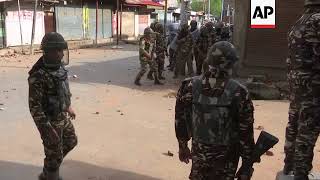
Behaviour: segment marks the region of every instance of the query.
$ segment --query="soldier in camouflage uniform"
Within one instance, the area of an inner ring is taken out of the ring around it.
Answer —
[[[187,24],[182,24],[178,33],[176,43],[177,43],[176,60],[176,65],[174,73],[174,78],[178,78],[179,75],[181,75],[185,76],[185,66],[187,63],[188,70],[188,74],[190,77],[193,73],[192,55],[193,43],[192,37],[190,32],[189,29],[189,25]]]
[[[169,62],[170,64],[168,66],[170,71],[173,71],[175,66],[176,58],[176,44],[174,40],[176,39],[177,32],[177,28],[175,28],[174,24],[170,24],[168,27],[169,35],[167,43],[167,45],[169,48]]]
[[[308,180],[307,174],[312,170],[313,150],[319,134],[320,128],[320,43],[320,0],[305,0],[305,10],[302,16],[292,28],[288,34],[289,48],[289,54],[287,59],[288,69],[288,79],[290,87],[290,94],[289,121],[286,130],[286,140],[284,149],[286,154],[285,160],[284,173],[289,174],[293,173],[295,177],[294,180]]]
[[[43,51],[43,55],[37,62],[30,71],[28,80],[29,84],[29,106],[31,114],[40,133],[44,147],[45,155],[43,171],[38,178],[41,180],[59,180],[59,168],[64,158],[77,144],[77,137],[72,122],[69,120],[75,118],[75,114],[71,107],[71,95],[69,87],[67,70],[63,67],[68,64],[68,55],[67,53],[68,47],[66,42],[60,34],[52,32],[45,35],[42,41],[41,46]]]
[[[154,47],[155,40],[152,38],[153,32],[151,28],[147,27],[144,31],[144,37],[143,35],[140,39],[139,46],[139,56],[141,67],[141,68],[135,79],[134,83],[139,86],[141,86],[141,85],[140,81],[142,76],[147,72],[147,66],[148,64],[151,72],[151,77],[153,72],[154,76],[154,84],[158,85],[162,85],[163,84],[159,81],[157,71],[157,64],[155,60]]]
[[[207,22],[205,25],[207,29],[208,33],[208,37],[209,47],[210,47],[216,42],[217,42],[216,38],[217,39],[216,31],[214,25],[214,23],[210,21],[211,22]]]
[[[195,48],[197,49],[198,53],[198,57],[196,59],[197,75],[201,75],[202,73],[202,69],[203,63],[206,57],[208,49],[211,47],[209,47],[209,43],[208,32],[207,27],[203,26],[202,26],[200,30],[200,35],[196,43]]]
[[[150,26],[151,29],[154,33],[156,30],[156,24],[160,23],[157,21],[155,21],[151,23]]]
[[[162,74],[163,74],[165,61],[165,55],[167,51],[164,33],[164,28],[162,24],[158,23],[155,25],[156,33],[156,51],[155,49],[156,55],[156,60],[158,67],[158,77],[160,80],[164,80],[165,79]]]
[[[197,21],[193,20],[190,23],[191,28],[190,30],[192,37],[194,45],[193,47],[193,51],[192,58],[191,60],[195,59],[195,62],[198,62],[199,60],[198,61],[199,53],[197,46],[196,48],[196,43],[198,40],[200,36],[200,30],[199,30]]]
[[[231,79],[231,70],[233,65],[238,59],[234,46],[228,42],[222,41],[213,45],[210,49],[204,65],[205,72],[200,76],[185,79],[180,87],[177,95],[175,111],[175,125],[176,135],[179,145],[179,158],[181,162],[189,163],[189,158],[192,158],[192,168],[189,178],[192,180],[234,180],[240,155],[243,163],[247,163],[254,149],[254,134],[253,129],[254,117],[253,113],[254,109],[247,88],[235,80]],[[250,179],[253,169],[247,169],[239,173],[239,178],[242,180]],[[188,142],[192,137],[192,153],[188,147]]]
[[[223,38],[224,35],[223,32],[224,28],[224,24],[221,22],[220,22],[216,24],[215,29],[215,34],[216,32],[215,37],[215,42],[221,41],[225,40]]]

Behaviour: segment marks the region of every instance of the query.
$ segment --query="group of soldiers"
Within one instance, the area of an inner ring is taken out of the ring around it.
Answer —
[[[148,64],[150,69],[146,79],[153,80],[156,85],[160,85],[164,84],[159,80],[165,80],[163,74],[165,62],[165,57],[169,55],[169,65],[167,66],[169,70],[174,72],[173,78],[177,78],[180,76],[184,76],[188,75],[190,77],[194,75],[193,60],[196,62],[196,74],[200,75],[202,71],[202,66],[207,54],[208,49],[216,42],[223,41],[230,41],[231,28],[230,26],[226,26],[222,23],[206,22],[199,30],[197,21],[193,20],[189,24],[183,24],[178,28],[173,24],[168,25],[168,35],[165,35],[164,27],[161,23],[157,22],[152,23],[151,25],[144,30],[144,35],[140,38],[139,49],[139,57],[141,65],[141,69],[135,79],[135,84],[139,86],[141,85],[140,81],[142,77],[147,71],[147,66]],[[186,75],[186,65],[188,70]]]
[[[201,27],[197,36],[197,22],[191,21],[191,30],[187,24],[183,24],[176,35],[171,37],[172,42],[176,41],[176,50],[173,44],[169,46],[170,63],[169,68],[175,72],[175,76],[184,75],[183,69],[188,65],[188,75],[192,76],[192,58],[196,59],[198,76],[190,77],[183,80],[177,94],[175,110],[175,130],[179,148],[179,160],[188,164],[192,159],[192,166],[189,178],[195,180],[250,180],[254,170],[252,166],[254,162],[259,161],[261,153],[258,149],[267,150],[279,141],[276,137],[262,132],[255,145],[253,128],[254,118],[254,107],[247,88],[232,77],[232,70],[234,65],[239,59],[235,48],[221,32],[219,37],[219,26],[213,28],[214,24],[210,21]],[[320,0],[305,0],[305,10],[302,16],[296,23],[289,32],[288,78],[290,87],[290,98],[289,121],[286,129],[285,156],[283,173],[287,175],[293,175],[295,180],[309,180],[308,175],[312,169],[313,152],[320,130]],[[60,34],[52,32],[45,35],[41,44],[43,55],[32,68],[29,73],[29,103],[30,111],[43,142],[45,156],[43,170],[39,176],[39,180],[61,180],[59,173],[60,166],[64,158],[77,144],[77,138],[71,119],[75,119],[76,115],[71,106],[71,94],[68,81],[68,71],[63,67],[69,63],[68,44]],[[141,69],[135,81],[135,85],[140,85],[140,79],[147,71],[147,65],[151,66],[147,77],[154,80],[155,84],[162,84],[159,79],[163,79],[164,63],[168,44],[165,40],[163,26],[158,23],[150,28],[146,28],[143,36],[140,40],[140,55]],[[240,156],[242,161],[242,165],[236,174]],[[191,139],[192,149],[188,149],[188,143]],[[264,148],[264,142],[273,142]],[[260,139],[263,144],[258,144]]]

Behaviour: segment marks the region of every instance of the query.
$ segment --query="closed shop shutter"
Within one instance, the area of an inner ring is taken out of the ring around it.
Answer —
[[[66,40],[78,40],[83,38],[83,23],[82,6],[73,5],[71,6],[56,6],[55,10],[56,20],[56,28],[57,32],[63,35]]]
[[[276,1],[276,29],[249,29],[247,33],[247,40],[245,64],[249,66],[267,67],[276,68],[285,68],[286,64],[286,59],[288,50],[287,47],[287,34],[292,25],[296,22],[300,15],[303,11],[303,0],[298,0],[296,1]]]
[[[139,34],[142,35],[143,35],[144,31],[145,28],[148,27],[149,21],[148,23],[149,17],[149,15],[139,15]]]
[[[102,11],[101,15],[103,17],[99,17],[99,20],[102,20],[102,25],[100,26],[102,34],[103,34],[103,38],[108,38],[112,37],[112,12],[111,8],[107,7],[104,8],[100,10]]]
[[[6,41],[7,46],[14,46],[21,45],[20,29],[19,22],[19,16],[18,9],[12,8],[11,9],[7,9],[6,14],[5,22],[6,32]],[[31,44],[32,25],[33,23],[33,10],[30,8],[22,7],[21,10],[21,21],[22,31],[23,43],[24,45]],[[43,36],[44,36],[45,32],[44,19],[44,12],[42,11],[37,11],[36,23],[35,28],[35,32],[34,43],[36,44],[40,44]]]
[[[135,31],[135,25],[134,20],[135,22],[134,12],[122,12],[122,36],[125,37],[134,37]]]

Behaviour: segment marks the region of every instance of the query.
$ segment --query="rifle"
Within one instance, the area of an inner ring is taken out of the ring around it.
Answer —
[[[262,131],[259,136],[254,148],[253,152],[250,158],[247,162],[243,162],[242,166],[240,168],[236,174],[236,177],[238,177],[238,180],[242,180],[239,178],[242,172],[249,172],[250,170],[249,178],[251,178],[253,171],[253,164],[257,162],[260,162],[260,157],[270,149],[276,144],[279,142],[279,139],[276,137],[264,131]]]

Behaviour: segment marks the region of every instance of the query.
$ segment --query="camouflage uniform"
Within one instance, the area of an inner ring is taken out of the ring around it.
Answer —
[[[75,133],[75,130],[70,120],[67,115],[67,110],[70,106],[71,102],[71,95],[69,87],[67,71],[62,66],[58,69],[50,69],[45,67],[41,57],[29,73],[30,75],[28,79],[29,85],[29,106],[31,114],[40,133],[43,142],[45,154],[46,156],[44,160],[44,172],[53,171],[58,170],[64,158],[77,144],[77,137]],[[53,128],[55,130],[60,138],[60,142],[52,142],[51,139],[52,139],[51,134]]]
[[[176,45],[174,41],[175,37],[176,39],[177,32],[175,31],[177,31],[174,25],[172,24],[170,24],[168,28],[169,33],[168,42],[167,40],[167,45],[169,48],[169,70],[173,71],[175,65],[176,59]]]
[[[286,130],[286,142],[284,147],[286,155],[284,172],[287,173],[293,171],[296,177],[295,178],[307,179],[307,174],[312,168],[313,150],[316,142],[319,135],[320,127],[319,119],[320,113],[320,59],[320,10],[318,6],[314,7],[311,6],[306,8],[305,12],[292,28],[288,34],[289,48],[289,54],[287,59],[288,69],[288,79],[290,87],[290,97],[289,120]],[[320,5],[320,1],[314,1],[319,3]]]
[[[200,35],[196,43],[196,47],[198,52],[198,57],[196,59],[197,75],[200,75],[202,72],[202,66],[205,59],[207,55],[207,52],[209,48],[208,32],[206,27],[204,25],[200,30]]]
[[[139,57],[141,68],[140,72],[138,73],[141,77],[142,76],[147,72],[147,67],[149,64],[150,71],[155,72],[156,72],[157,68],[157,63],[153,60],[149,60],[145,55],[145,53],[147,53],[152,56],[153,48],[154,48],[154,44],[153,40],[148,40],[144,37],[141,37],[139,43]]]
[[[158,66],[155,60],[154,56],[155,40],[151,37],[154,35],[152,30],[148,27],[144,30],[144,37],[143,35],[140,39],[139,46],[139,58],[141,66],[141,68],[135,79],[135,81],[134,83],[139,86],[141,85],[140,82],[141,77],[147,72],[147,65],[149,65],[150,71],[149,75],[148,73],[148,77],[150,80],[150,74],[152,78],[152,73],[154,73],[154,83],[158,85],[159,85],[163,84],[159,81],[158,77],[158,73],[156,73],[158,68]],[[150,56],[151,58],[150,60],[147,56]]]
[[[194,61],[198,64],[197,62],[199,62],[198,57],[199,59],[199,52],[197,46],[195,45],[198,40],[200,36],[200,29],[199,31],[197,21],[193,20],[192,20],[190,24],[191,28],[190,30],[192,37],[194,45],[193,48],[193,52],[191,61],[193,61],[194,58],[196,60]]]
[[[214,26],[213,22],[209,22],[205,24],[206,27],[208,31],[208,37],[209,47],[211,47],[216,41],[217,43],[217,34],[215,28],[214,30]]]
[[[254,147],[254,143],[253,124],[254,120],[253,115],[254,108],[248,92],[246,88],[235,80],[230,79],[228,75],[222,73],[214,79],[217,81],[212,85],[206,71],[204,75],[186,79],[182,82],[177,95],[175,111],[175,126],[176,134],[179,144],[179,149],[186,149],[188,141],[192,138],[192,167],[189,179],[194,180],[234,180],[237,168],[240,155],[243,162],[248,162]],[[215,121],[217,117],[225,119],[222,121]]]
[[[185,66],[187,63],[188,69],[188,74],[191,75],[193,74],[193,70],[192,57],[191,59],[192,54],[193,42],[191,34],[188,29],[188,25],[184,26],[183,24],[182,27],[178,34],[177,41],[176,40],[178,47],[177,45],[176,58],[176,65],[174,73],[176,77],[180,75],[185,75]]]
[[[156,35],[156,45],[155,49],[156,55],[157,56],[156,60],[158,67],[158,69],[157,70],[159,79],[165,79],[162,75],[162,74],[164,70],[165,59],[166,45],[166,41],[164,36],[163,25],[159,23],[155,26],[157,34]]]

